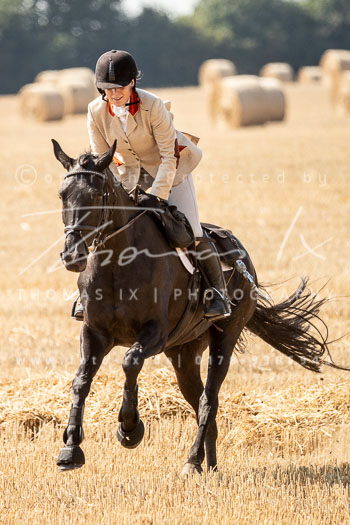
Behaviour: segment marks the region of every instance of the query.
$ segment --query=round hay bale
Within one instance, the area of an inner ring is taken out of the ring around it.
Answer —
[[[75,67],[73,68],[68,68],[60,70],[59,73],[61,77],[73,76],[76,78],[87,78],[92,79],[93,83],[95,81],[95,77],[94,73],[90,68],[84,67]]]
[[[266,120],[266,112],[264,108],[265,100],[265,95],[264,90],[259,81],[259,77],[252,75],[241,75],[222,78],[220,84],[220,92],[219,96],[220,104],[220,113],[230,126],[237,127],[263,124]]]
[[[83,79],[78,79],[76,80],[62,77],[56,85],[56,88],[63,97],[64,101],[64,114],[77,114],[86,113],[88,105],[95,97],[95,92],[90,82]]]
[[[219,90],[220,92],[220,79],[229,76],[234,76],[236,73],[235,65],[231,61],[224,59],[209,59],[202,63],[199,69],[198,80],[200,85],[205,91],[209,113],[212,122],[215,123],[220,110],[218,102],[220,97]]]
[[[59,71],[59,82],[73,82],[84,83],[87,85],[91,86],[92,92],[98,96],[99,94],[96,87],[95,76],[94,72],[88,68],[83,67],[79,68],[72,68],[64,69]]]
[[[85,90],[90,89],[90,98],[89,102],[100,95],[96,87],[95,79],[95,75],[93,71],[88,68],[82,67],[80,68],[70,68],[59,71],[59,83],[65,85],[70,84],[74,86],[79,85],[85,85]]]
[[[37,84],[29,84],[22,87],[19,92],[18,95],[20,103],[20,112],[23,117],[35,119],[41,122],[55,120],[59,120],[63,117],[64,111],[64,103],[63,96],[58,92],[56,88],[49,84],[48,85],[39,83]]]
[[[59,71],[57,70],[44,70],[46,71],[39,72],[36,76],[34,81],[37,83],[51,84],[55,84],[57,81],[59,75]]]
[[[260,76],[264,77],[268,77],[277,79],[283,82],[289,82],[293,81],[294,74],[293,69],[289,64],[276,62],[274,63],[269,63],[263,66],[260,72]]]
[[[334,107],[339,103],[337,101],[339,93],[342,72],[345,71],[350,70],[350,51],[348,50],[329,49],[322,54],[320,61],[320,65],[322,69],[323,78],[326,85],[330,91],[331,101]]]
[[[229,60],[223,59],[209,59],[202,63],[199,69],[198,77],[199,85],[202,86],[206,86],[211,84],[219,79],[224,77],[236,75],[236,68],[233,62]]]
[[[278,80],[273,78],[260,78],[260,85],[262,86],[264,93],[264,101],[265,121],[283,121],[285,117],[286,106],[286,102],[285,95],[283,89],[282,83]]]
[[[320,66],[326,79],[332,76],[334,72],[338,73],[341,71],[350,70],[350,50],[330,49],[324,52],[320,60]]]
[[[320,82],[322,79],[322,69],[318,66],[304,66],[299,69],[298,74],[298,82],[303,83],[309,83]]]
[[[64,114],[70,114],[83,113],[87,111],[87,104],[99,95],[95,85],[95,77],[94,73],[91,69],[83,67],[77,67],[60,70],[44,71],[38,74],[35,81],[41,84],[50,84],[56,88],[59,93],[63,96],[64,102]]]
[[[220,110],[221,85],[221,79],[217,79],[217,80],[205,86],[206,98],[206,102],[208,109],[209,114],[211,121],[215,124],[217,120]]]
[[[338,100],[338,107],[340,111],[350,116],[350,71],[344,71],[342,74],[340,84]]]

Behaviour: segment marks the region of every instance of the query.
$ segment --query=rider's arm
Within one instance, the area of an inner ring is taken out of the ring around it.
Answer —
[[[175,145],[176,133],[171,116],[169,112],[162,101],[157,98],[152,105],[150,117],[153,136],[157,144],[161,160],[158,170],[150,191],[152,194],[164,199],[168,199],[175,175],[177,159],[175,155]]]

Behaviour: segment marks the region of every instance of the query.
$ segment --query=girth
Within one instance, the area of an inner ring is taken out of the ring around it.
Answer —
[[[171,333],[169,334],[168,339],[166,344],[166,348],[169,348],[175,344],[181,338],[185,337],[192,328],[192,321],[196,312],[198,308],[201,293],[200,290],[200,286],[201,280],[199,271],[197,269],[191,277],[188,288],[190,290],[189,294],[189,300],[181,317],[178,323]]]

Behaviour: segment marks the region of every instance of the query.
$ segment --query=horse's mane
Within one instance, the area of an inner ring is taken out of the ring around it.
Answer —
[[[78,163],[83,169],[90,170],[96,170],[96,162],[100,156],[89,151],[86,151],[80,155],[78,159]],[[125,194],[127,196],[132,200],[132,198],[126,189],[120,181],[115,177],[113,173],[108,166],[104,171],[107,176],[108,183],[107,184],[111,185],[116,188],[120,188]]]
[[[91,164],[95,165],[95,160],[99,159],[98,158],[98,155],[94,154],[90,151],[85,152],[79,156],[78,161],[79,164],[82,168],[87,169],[91,168]]]

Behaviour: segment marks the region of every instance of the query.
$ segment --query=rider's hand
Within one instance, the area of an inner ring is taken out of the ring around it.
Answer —
[[[158,209],[162,207],[167,204],[167,201],[150,193],[143,193],[138,196],[138,206],[146,208],[154,208]]]

